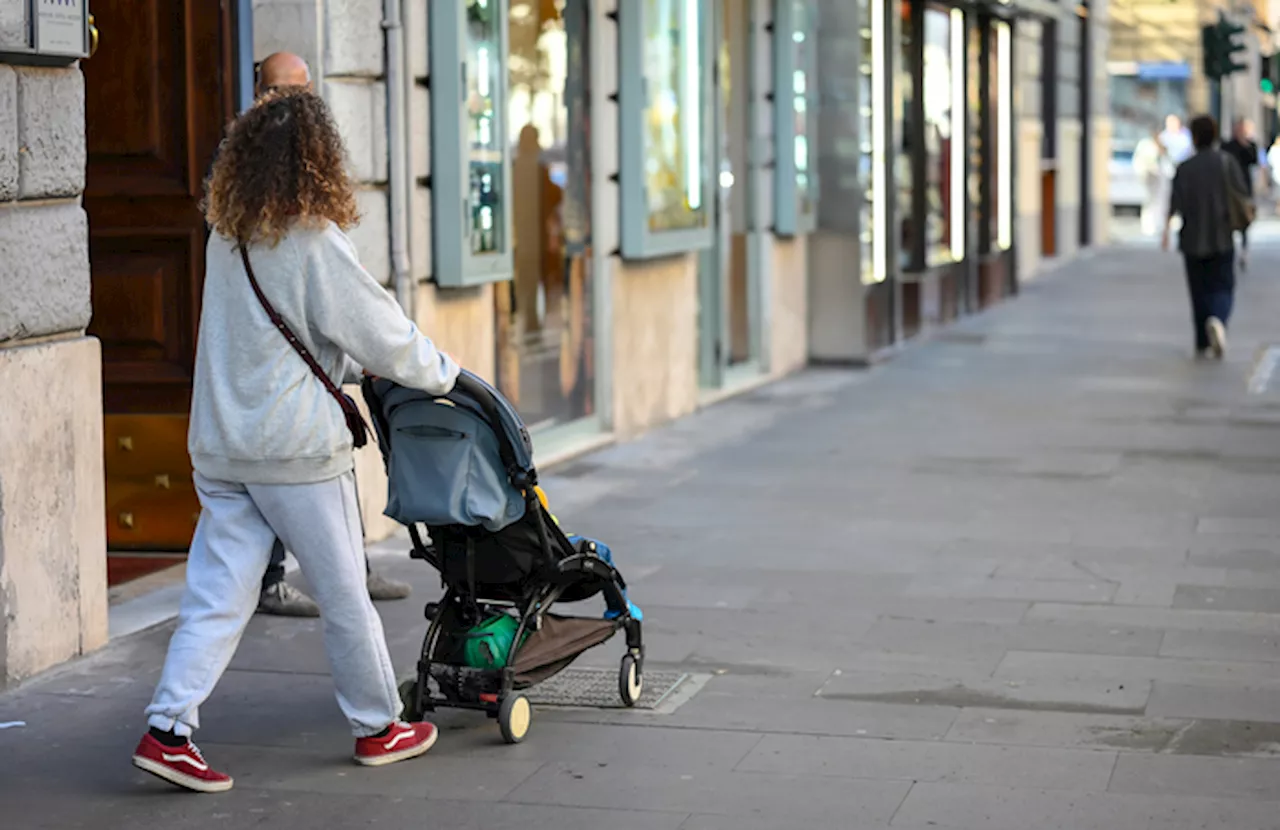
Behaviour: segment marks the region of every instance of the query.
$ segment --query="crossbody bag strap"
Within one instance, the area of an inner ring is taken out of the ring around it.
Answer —
[[[328,375],[319,365],[305,345],[299,339],[266,297],[257,280],[251,265],[246,245],[241,242],[239,249],[248,279],[256,296],[272,323],[308,366],[327,391],[338,403],[344,414],[356,448],[364,446],[367,442],[367,426],[358,408],[352,399],[341,391]]]

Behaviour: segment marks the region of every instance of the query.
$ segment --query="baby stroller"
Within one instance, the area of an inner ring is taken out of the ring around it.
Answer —
[[[626,600],[626,586],[605,546],[585,539],[571,543],[547,508],[537,481],[530,435],[512,406],[492,387],[464,369],[451,393],[438,397],[381,379],[365,378],[362,387],[389,476],[387,515],[408,527],[412,542],[411,557],[427,561],[440,572],[445,592],[440,601],[426,605],[428,627],[414,679],[402,683],[400,692],[410,719],[441,707],[478,710],[497,720],[504,741],[515,744],[526,737],[532,709],[522,691],[559,673],[583,652],[608,640],[622,628],[628,649],[621,662],[618,685],[623,704],[633,707],[642,693],[644,652],[639,611]],[[550,613],[555,603],[581,601],[602,593],[609,609],[603,619],[565,616]],[[419,526],[426,526],[430,542],[425,544]]]

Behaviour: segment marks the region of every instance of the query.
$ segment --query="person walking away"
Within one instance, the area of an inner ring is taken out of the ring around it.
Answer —
[[[1232,139],[1222,145],[1222,150],[1236,160],[1243,173],[1247,192],[1250,198],[1254,199],[1256,169],[1260,163],[1259,149],[1253,138],[1254,132],[1252,123],[1248,119],[1238,118],[1233,123]],[[1242,271],[1247,270],[1248,244],[1247,229],[1240,231],[1240,249],[1239,265]]]
[[[1233,199],[1247,199],[1243,172],[1231,156],[1214,149],[1218,128],[1212,117],[1205,115],[1193,120],[1191,128],[1195,154],[1177,168],[1173,182],[1169,211],[1162,237],[1162,248],[1168,250],[1170,243],[1170,224],[1174,214],[1183,218],[1178,243],[1184,261],[1194,324],[1197,357],[1209,352],[1220,360],[1226,351],[1226,329],[1232,310],[1235,281],[1234,274]]]
[[[318,617],[320,613],[318,603],[304,592],[286,581],[285,576],[286,549],[278,538],[273,546],[269,564],[263,577],[256,611],[263,614],[298,617]],[[286,52],[277,52],[266,57],[259,66],[254,97],[260,97],[278,88],[300,88],[312,91],[312,80],[308,65],[300,56]],[[381,601],[404,599],[411,595],[411,587],[408,583],[390,578],[373,570],[366,557],[366,586],[372,600]]]
[[[1140,220],[1142,234],[1155,235],[1163,225],[1163,213],[1168,204],[1167,185],[1170,179],[1167,169],[1169,165],[1168,155],[1159,138],[1159,130],[1152,130],[1151,134],[1140,139],[1135,146],[1132,158],[1132,165],[1144,188],[1145,198],[1141,210]]]
[[[385,290],[363,269],[345,232],[358,221],[353,184],[345,168],[345,149],[326,105],[314,92],[278,90],[259,100],[230,126],[206,189],[205,215],[213,231],[208,241],[188,442],[202,511],[192,540],[178,622],[147,715],[149,727],[132,756],[133,765],[181,787],[206,793],[229,790],[233,779],[210,766],[192,741],[199,711],[225,670],[252,615],[274,542],[278,539],[296,554],[322,611],[324,644],[333,675],[338,704],[355,737],[354,761],[374,767],[423,754],[438,735],[432,723],[405,723],[381,621],[365,587],[364,553],[354,486],[353,448],[365,443],[365,423],[337,385],[365,371],[435,395],[448,393],[460,367],[424,336]]]

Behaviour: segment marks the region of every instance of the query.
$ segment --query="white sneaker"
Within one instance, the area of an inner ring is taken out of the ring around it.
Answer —
[[[1217,317],[1210,317],[1206,322],[1206,331],[1214,357],[1220,360],[1224,357],[1227,345],[1227,339],[1225,326]]]

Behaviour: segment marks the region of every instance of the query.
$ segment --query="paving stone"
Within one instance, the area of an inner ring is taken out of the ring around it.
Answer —
[[[1280,803],[1224,798],[1129,794],[1104,794],[975,786],[944,783],[916,784],[893,820],[893,825],[950,828],[983,828],[987,830],[1025,830],[1032,825],[1040,830],[1111,830],[1137,828],[1168,830],[1205,830],[1209,828],[1230,828],[1234,830],[1273,830]]]
[[[977,623],[929,623],[913,620],[886,619],[876,623],[861,640],[869,645],[901,651],[948,654],[967,653],[998,653],[1001,657],[1007,649],[1110,654],[1154,655],[1159,651],[1163,631],[1131,627],[1112,627],[1077,624],[1025,623],[1014,625],[996,625]]]
[[[1206,516],[1199,520],[1196,527],[1198,533],[1209,535],[1242,535],[1265,536],[1280,536],[1280,520],[1269,518],[1239,518]]]
[[[1060,678],[992,678],[987,676],[947,677],[844,672],[830,678],[818,694],[823,700],[891,703],[928,706],[977,707],[1003,709],[1137,715],[1143,712],[1150,690],[1149,680],[1064,680]]]
[[[1093,582],[1053,580],[1026,580],[997,578],[933,576],[917,577],[906,590],[907,597],[934,597],[1044,601],[1089,602],[1108,602],[1117,590],[1117,585],[1098,580]]]
[[[1280,635],[1269,635],[1230,631],[1168,631],[1165,636],[1160,651],[1160,656],[1260,662],[1280,662]]]
[[[664,810],[676,812],[698,812],[737,816],[778,815],[803,824],[821,822],[850,826],[877,822],[887,824],[911,787],[910,782],[845,780],[836,788],[830,780],[796,775],[777,775],[739,772],[686,774],[677,767],[659,766],[629,768],[547,764],[505,799],[515,803],[644,810],[661,804]]]
[[[1153,716],[1181,718],[1201,718],[1221,720],[1280,723],[1280,695],[1274,683],[1225,686],[1221,684],[1199,684],[1164,682],[1155,682],[1146,713]]]
[[[1014,711],[994,709],[966,709],[957,716],[947,735],[947,740],[1016,746],[1073,747],[1115,750],[1127,752],[1165,752],[1190,722],[1179,719],[1037,711]]]
[[[1168,609],[1137,607],[1103,606],[1058,603],[1036,603],[1025,614],[1027,621],[1079,622],[1118,626],[1141,626],[1160,629],[1197,631],[1226,630],[1246,631],[1256,633],[1280,633],[1280,615],[1247,612],[1215,611],[1196,609]]]
[[[1280,759],[1240,758],[1221,758],[1190,756],[1125,755],[1121,753],[1108,789],[1118,793],[1142,793],[1152,795],[1200,795],[1221,798],[1231,797],[1280,802]]]
[[[1200,660],[1157,657],[1129,657],[1109,655],[1082,655],[1042,652],[1011,652],[1006,655],[995,673],[996,678],[1020,677],[1073,679],[1160,680],[1172,682],[1192,682],[1227,686],[1234,684],[1258,684],[1273,685],[1280,691],[1280,673],[1273,664],[1220,660]]]
[[[357,795],[379,795],[390,798],[418,798],[494,802],[511,792],[543,766],[542,761],[486,759],[482,775],[477,773],[476,760],[465,757],[450,757],[444,742],[421,760],[378,768],[363,768],[350,763],[352,740],[348,735],[341,743],[334,739],[331,753],[322,754],[257,746],[223,745],[204,740],[201,746],[207,757],[219,764],[243,786],[303,794],[319,793]],[[495,741],[501,741],[495,731],[489,731]]]
[[[1271,614],[1280,614],[1280,589],[1258,588],[1222,588],[1194,585],[1179,585],[1174,598],[1174,608],[1199,609],[1220,609],[1226,611],[1260,612]]]
[[[903,780],[1002,785],[1027,788],[1053,788],[1100,792],[1106,788],[1116,758],[1110,753],[1085,750],[977,745],[941,744],[934,742],[894,741],[812,736],[766,735],[738,766],[739,771],[865,779]]]

